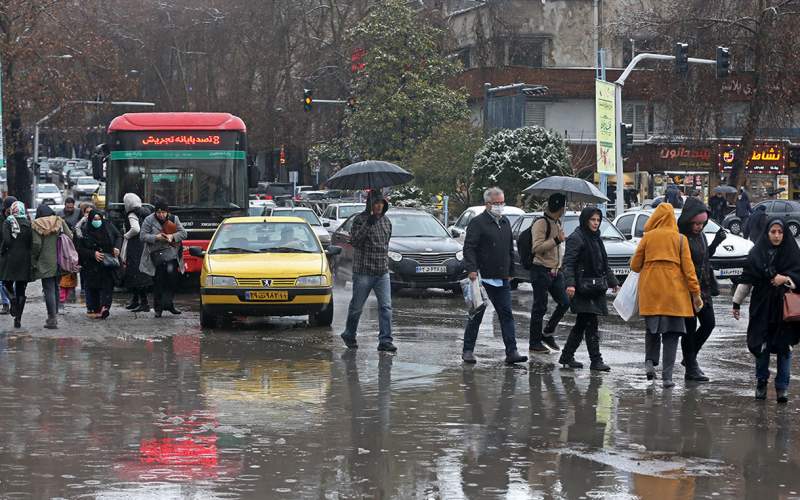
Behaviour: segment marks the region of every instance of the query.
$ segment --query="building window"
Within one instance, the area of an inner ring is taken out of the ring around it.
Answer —
[[[508,65],[540,68],[544,66],[545,58],[545,51],[547,44],[547,39],[543,38],[524,38],[520,39],[508,40]]]
[[[464,69],[468,69],[473,67],[471,63],[471,47],[465,47],[458,50],[454,55],[455,58],[460,61]]]
[[[652,132],[652,122],[653,120],[651,110],[648,110],[647,104],[623,104],[622,121],[633,125],[633,132],[634,136],[639,136],[643,137]]]
[[[525,111],[524,126],[535,126],[546,127],[546,106],[544,103],[533,101],[526,101]]]

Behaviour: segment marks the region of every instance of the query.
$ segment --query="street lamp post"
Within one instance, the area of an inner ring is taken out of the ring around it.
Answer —
[[[100,105],[123,106],[155,107],[155,103],[149,102],[123,101],[106,101],[72,100],[58,106],[44,117],[36,122],[34,130],[33,163],[34,167],[33,177],[33,193],[32,208],[37,208],[38,183],[39,171],[39,131],[41,125],[63,109],[66,105]]]

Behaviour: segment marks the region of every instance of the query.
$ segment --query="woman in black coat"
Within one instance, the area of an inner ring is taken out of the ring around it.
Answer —
[[[747,331],[747,347],[756,358],[756,399],[766,399],[767,385],[770,374],[769,369],[770,354],[777,354],[777,372],[775,384],[778,403],[788,403],[787,389],[790,380],[791,346],[800,342],[800,322],[783,322],[784,295],[800,286],[800,249],[781,219],[773,219],[768,224],[760,239],[750,252],[746,266],[733,297],[733,315],[738,320],[740,316],[740,306],[752,289],[749,311],[750,316]]]
[[[599,229],[602,221],[602,212],[596,207],[586,207],[580,214],[580,226],[567,238],[564,268],[567,294],[570,298],[570,308],[577,316],[575,324],[570,333],[559,360],[560,364],[570,368],[580,368],[584,366],[574,359],[574,354],[585,336],[591,361],[590,370],[609,371],[610,367],[604,363],[599,349],[598,316],[608,314],[606,299],[606,292],[608,288],[618,289],[618,282],[609,266],[608,259]]]
[[[10,207],[8,215],[2,225],[0,251],[1,258],[0,263],[0,275],[11,303],[11,313],[14,318],[14,327],[19,329],[26,301],[26,288],[32,277],[31,254],[32,248],[32,228],[23,203],[15,200]]]
[[[90,317],[104,319],[108,317],[112,301],[115,268],[107,266],[108,257],[119,257],[122,238],[119,232],[112,224],[107,221],[101,212],[95,209],[90,212],[84,229],[78,240],[78,250],[86,295],[87,312]]]
[[[133,193],[126,193],[123,198],[126,211],[126,217],[124,223],[123,246],[121,254],[123,263],[125,264],[124,285],[132,294],[132,300],[125,308],[134,312],[149,312],[150,308],[148,302],[147,291],[153,286],[153,281],[151,277],[140,270],[140,263],[145,245],[140,238],[140,232],[144,219],[152,212],[143,206],[140,197]]]

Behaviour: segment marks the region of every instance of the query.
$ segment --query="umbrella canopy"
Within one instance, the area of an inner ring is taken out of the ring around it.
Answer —
[[[407,183],[413,179],[413,174],[390,162],[372,160],[368,160],[352,164],[344,168],[328,179],[327,186],[331,188],[344,189],[357,189],[390,187]]]
[[[727,185],[721,185],[714,188],[714,192],[717,193],[729,194],[733,194],[737,193],[737,189],[733,186]]]
[[[555,193],[560,193],[566,196],[568,201],[575,202],[600,203],[609,201],[609,199],[594,185],[580,178],[564,176],[551,176],[540,180],[523,190],[524,193],[541,198],[546,198]]]

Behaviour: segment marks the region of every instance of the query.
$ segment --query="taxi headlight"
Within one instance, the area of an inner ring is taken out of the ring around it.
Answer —
[[[456,253],[455,256],[458,261],[463,261],[463,251],[460,251]]]
[[[210,287],[235,287],[237,284],[235,278],[226,276],[221,276],[207,275],[206,277],[205,286]]]
[[[324,275],[317,275],[313,276],[307,276],[301,277],[296,280],[296,286],[327,286],[327,277]]]
[[[396,262],[400,262],[403,258],[401,254],[397,252],[389,251],[388,256],[391,260]]]

